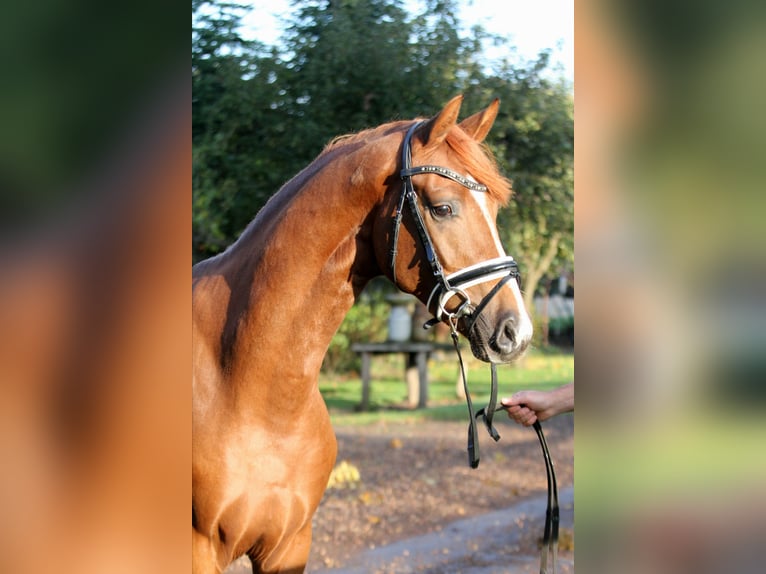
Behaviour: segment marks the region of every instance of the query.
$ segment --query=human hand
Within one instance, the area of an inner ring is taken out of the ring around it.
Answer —
[[[508,398],[501,398],[501,404],[506,408],[509,417],[516,422],[525,426],[531,426],[537,421],[544,421],[557,414],[573,410],[574,406],[574,391],[573,382],[558,388],[548,391],[527,390],[518,392]]]
[[[539,391],[522,391],[515,393],[511,398],[502,398],[501,402],[506,408],[509,417],[516,422],[525,426],[532,426],[537,420],[544,421],[555,413],[550,412],[549,398],[547,392]]]

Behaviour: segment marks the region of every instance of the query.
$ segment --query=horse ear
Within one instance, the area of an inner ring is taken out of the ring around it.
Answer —
[[[423,144],[428,147],[440,145],[446,137],[450,129],[456,124],[463,98],[461,94],[450,100],[438,114],[426,122],[422,129],[423,137]]]
[[[478,142],[482,142],[485,138],[490,130],[496,118],[499,107],[499,100],[497,97],[487,108],[463,120],[459,125],[468,135]]]

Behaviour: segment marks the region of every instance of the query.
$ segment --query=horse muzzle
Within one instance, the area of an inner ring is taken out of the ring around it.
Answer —
[[[465,335],[470,341],[473,354],[480,360],[495,363],[507,363],[521,355],[528,346],[532,336],[532,325],[523,303],[518,286],[518,268],[513,258],[506,256],[479,263],[447,276],[445,280],[446,286],[436,285],[429,298],[428,307],[433,310],[436,322],[446,320]],[[469,288],[495,281],[495,285],[485,293],[477,304],[473,303],[469,294]]]
[[[523,310],[505,313],[499,320],[494,321],[486,314],[478,316],[472,322],[470,316],[468,320],[469,325],[467,335],[473,355],[482,361],[494,363],[509,363],[521,356],[528,347],[532,337],[531,323]]]

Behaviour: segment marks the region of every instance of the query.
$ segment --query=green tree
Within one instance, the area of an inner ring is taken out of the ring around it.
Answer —
[[[308,161],[318,152],[318,147],[336,135],[380,124],[402,114],[403,95],[407,93],[408,84],[405,70],[411,65],[410,47],[411,28],[398,1],[384,0],[325,0],[318,2],[295,1],[296,13],[284,43],[290,56],[289,64],[290,74],[286,75],[286,89],[294,103],[292,114],[303,132],[302,140],[311,148],[301,155]]]
[[[506,66],[494,77],[486,78],[482,89],[491,89],[502,101],[501,111],[490,135],[489,142],[505,173],[513,180],[514,197],[508,207],[500,212],[498,222],[504,244],[521,265],[525,304],[532,309],[532,301],[541,279],[553,269],[573,265],[574,215],[573,155],[574,143],[573,98],[569,87],[564,81],[547,78],[545,73],[548,69],[548,56],[544,52],[536,61],[525,67]]]
[[[414,20],[413,31],[416,40],[412,45],[411,73],[409,74],[410,86],[418,94],[417,105],[437,109],[445,102],[456,94],[464,91],[465,65],[470,58],[470,52],[474,45],[463,42],[459,34],[459,21],[457,17],[456,1],[448,0],[429,0],[426,4],[426,10]],[[422,109],[415,114],[423,115]]]
[[[197,259],[217,253],[231,243],[283,181],[283,170],[289,156],[277,143],[285,127],[275,110],[279,97],[279,84],[274,81],[280,73],[280,60],[260,43],[242,40],[239,29],[244,8],[236,4],[194,0],[193,5],[192,57],[193,111],[193,248]]]

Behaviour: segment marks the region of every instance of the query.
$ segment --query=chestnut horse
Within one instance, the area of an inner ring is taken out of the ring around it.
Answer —
[[[335,461],[337,445],[327,410],[318,388],[318,375],[328,344],[361,290],[371,278],[384,274],[400,289],[427,303],[437,319],[448,322],[469,339],[474,356],[493,363],[509,362],[525,351],[533,330],[516,281],[505,281],[516,265],[504,252],[495,224],[497,210],[510,198],[510,186],[482,144],[496,117],[499,101],[458,123],[462,97],[458,95],[431,119],[394,122],[332,141],[313,162],[280,189],[228,250],[193,267],[193,424],[192,503],[193,573],[221,572],[235,559],[246,552],[256,573],[303,573],[311,544],[312,517],[322,497]]]

